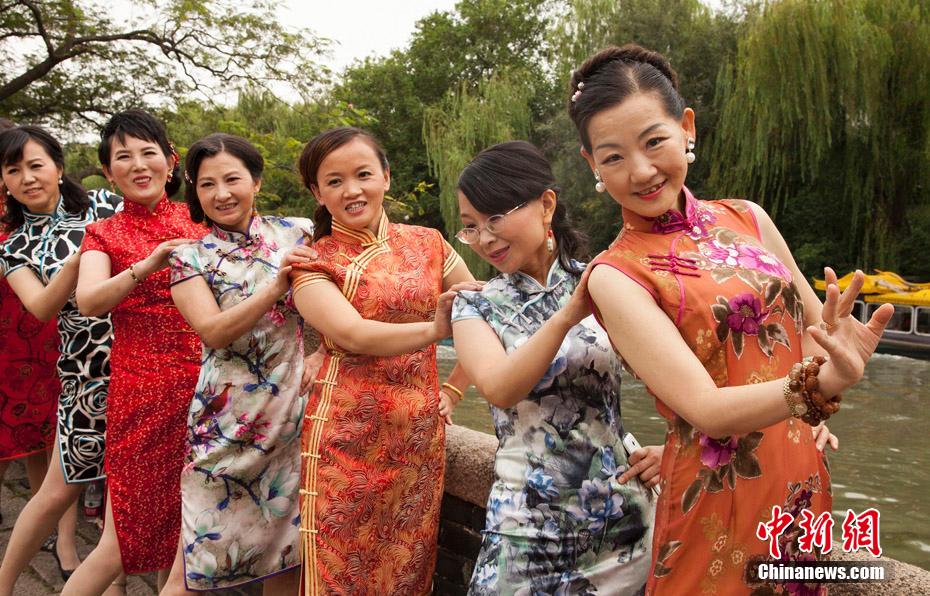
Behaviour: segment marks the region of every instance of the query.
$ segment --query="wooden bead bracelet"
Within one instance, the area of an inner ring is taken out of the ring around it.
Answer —
[[[824,396],[819,390],[819,383],[818,376],[821,366],[827,361],[823,356],[807,357],[802,362],[794,364],[785,380],[783,391],[784,396],[792,416],[799,418],[810,425],[815,426],[826,420],[832,415],[839,411],[842,398],[840,394],[830,397]]]

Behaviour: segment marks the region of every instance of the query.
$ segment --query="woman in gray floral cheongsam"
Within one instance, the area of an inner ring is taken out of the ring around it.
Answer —
[[[634,594],[642,592],[650,565],[653,506],[648,488],[657,484],[661,447],[640,448],[627,458],[621,439],[625,431],[620,418],[620,365],[605,333],[593,319],[586,295],[584,265],[571,258],[580,250],[581,238],[570,226],[548,163],[534,145],[521,141],[499,144],[480,153],[462,172],[458,186],[458,201],[464,229],[456,236],[501,272],[479,292],[460,292],[453,307],[453,329],[458,358],[467,374],[489,402],[499,442],[482,546],[468,594]]]

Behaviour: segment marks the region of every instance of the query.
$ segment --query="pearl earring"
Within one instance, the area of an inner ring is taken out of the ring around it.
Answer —
[[[690,138],[689,138],[687,142],[687,150],[685,155],[687,163],[692,164],[696,161],[696,156],[694,152],[695,144],[695,140]]]
[[[58,180],[58,184],[60,187],[63,183],[63,178],[61,177],[60,176]]]
[[[597,182],[596,183],[595,188],[598,193],[602,193],[606,191],[606,185],[602,180],[598,170],[596,168],[594,171],[595,177]]]

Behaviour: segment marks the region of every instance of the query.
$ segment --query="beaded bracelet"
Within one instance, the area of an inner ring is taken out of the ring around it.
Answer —
[[[136,284],[139,284],[143,281],[135,274],[134,270],[134,267],[135,263],[131,263],[128,268],[128,270],[132,279],[134,280]]]
[[[816,426],[840,410],[841,394],[828,398],[819,391],[818,374],[826,359],[820,356],[806,358],[800,363],[795,363],[787,375],[783,389],[783,393],[790,412],[793,417],[799,418],[812,426]]]
[[[463,392],[452,384],[446,382],[441,384],[441,389],[446,389],[457,396],[458,400],[461,400],[464,396]]]

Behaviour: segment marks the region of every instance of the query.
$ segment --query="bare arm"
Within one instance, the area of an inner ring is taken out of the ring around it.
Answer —
[[[435,322],[391,323],[364,319],[333,283],[326,281],[298,287],[294,294],[294,301],[300,313],[308,324],[343,348],[354,353],[382,356],[391,356],[413,352],[450,335],[451,330],[448,323],[449,313],[455,292],[446,292],[440,296]]]
[[[606,266],[597,266],[590,275],[589,291],[602,316],[602,322],[623,358],[655,395],[698,430],[711,437],[717,438],[754,431],[788,418],[789,410],[783,395],[783,378],[757,384],[718,388],[700,362],[681,337],[678,330],[645,289],[617,270]],[[866,327],[852,320],[847,311],[861,286],[861,277],[858,286],[853,283],[841,299],[835,284],[828,293],[828,302],[840,302],[845,315],[834,338],[819,329],[811,327],[807,330],[832,359],[822,367],[819,377],[821,390],[826,395],[836,395],[858,381],[893,309],[880,309]],[[624,296],[622,303],[616,301],[616,296]]]
[[[81,257],[81,267],[77,284],[76,297],[80,313],[86,316],[100,316],[110,311],[126,297],[137,285],[132,273],[142,282],[150,275],[166,267],[168,257],[173,249],[192,240],[187,239],[174,239],[159,244],[148,257],[134,264],[132,271],[127,269],[111,277],[111,262],[108,255],[100,251],[85,251]]]
[[[76,254],[66,260],[62,267],[45,286],[35,273],[27,267],[21,267],[9,274],[6,278],[10,286],[17,295],[25,308],[39,320],[45,322],[51,320],[64,306],[74,291],[77,281],[80,255]]]
[[[308,262],[309,247],[300,247],[289,252],[282,261],[282,265],[274,279],[240,303],[226,310],[221,310],[212,292],[203,277],[195,276],[174,284],[171,288],[172,299],[184,318],[198,334],[207,346],[216,349],[224,348],[243,335],[249,332],[259,321],[289,289],[288,275],[291,269],[290,262]]]

